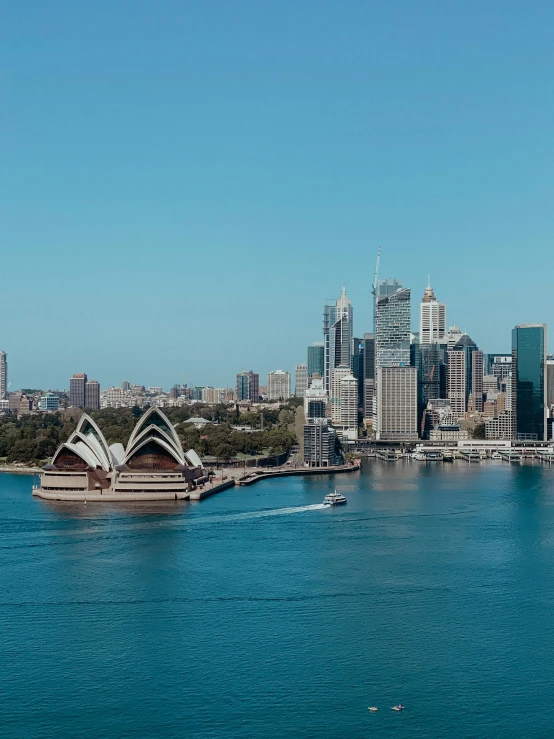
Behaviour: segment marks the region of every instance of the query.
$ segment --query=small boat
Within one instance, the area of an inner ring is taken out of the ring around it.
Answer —
[[[394,711],[400,711],[404,710],[404,706],[401,704],[399,704],[392,707],[393,712]]]
[[[330,506],[345,504],[348,502],[345,496],[339,493],[336,490],[332,493],[326,495],[323,501],[323,505]]]
[[[372,706],[367,708],[371,712],[377,712],[379,710],[378,707]]]

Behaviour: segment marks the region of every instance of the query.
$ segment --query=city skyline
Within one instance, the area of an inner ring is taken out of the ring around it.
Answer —
[[[305,361],[304,344],[320,339],[320,304],[339,295],[343,280],[355,310],[355,336],[372,330],[370,290],[378,244],[383,246],[381,274],[395,276],[419,298],[430,274],[437,296],[448,305],[448,321],[467,329],[479,347],[508,352],[510,327],[522,322],[554,322],[543,307],[553,269],[550,161],[554,153],[550,83],[550,45],[546,39],[554,9],[543,3],[540,13],[523,14],[514,6],[448,4],[438,13],[403,3],[400,24],[397,4],[303,2],[301,9],[286,0],[272,6],[270,24],[250,7],[223,8],[167,2],[160,11],[160,37],[153,34],[149,7],[133,7],[132,24],[125,4],[100,1],[88,10],[85,23],[67,0],[52,4],[33,4],[33,13],[14,2],[5,9],[4,22],[10,30],[0,52],[11,83],[4,92],[3,267],[6,274],[26,276],[5,281],[0,304],[4,314],[0,347],[8,353],[15,386],[62,386],[71,373],[86,370],[104,386],[126,379],[167,386],[180,381],[225,384],[244,366],[261,373]],[[53,346],[52,334],[62,321],[68,339]],[[254,306],[244,330],[245,305]],[[90,311],[71,310],[86,301]]]
[[[139,365],[124,372],[120,379],[106,369],[106,357],[97,356],[88,361],[87,367],[98,368],[89,374],[98,379],[102,388],[119,386],[131,377],[130,384],[159,385],[168,390],[175,385],[222,387],[234,387],[236,374],[253,364],[245,360],[222,370],[220,363],[216,372],[207,360],[203,369],[199,369],[196,376],[178,367],[174,371],[170,368],[179,363],[176,359],[156,368]],[[69,378],[73,373],[83,371],[75,359],[70,360],[67,370],[60,371],[67,376],[48,384],[41,379],[52,376],[48,362],[38,370],[34,364],[32,369],[22,367],[21,360],[10,347],[0,346],[9,355],[9,372],[6,383],[13,381],[10,389],[33,388],[45,390],[69,390]],[[299,338],[300,349],[297,354],[292,355],[289,343],[284,339],[282,347],[274,345],[275,362],[271,365],[265,352],[253,352],[258,358],[258,364],[252,368],[263,378],[278,367],[282,367],[294,377],[296,364],[307,362],[307,347],[323,343],[323,335],[318,302],[311,310],[316,325],[314,335]],[[522,323],[549,323],[543,308],[541,319],[525,321],[519,318],[502,330],[502,324],[492,329],[491,347],[476,340],[476,344],[486,353],[493,354],[511,353],[511,331],[513,326]],[[351,298],[344,279],[337,293],[339,299],[345,289],[354,310],[353,335],[368,333],[373,330],[373,313],[372,296],[368,295],[360,307]],[[420,294],[425,295],[430,278],[427,274],[422,284],[414,287],[398,277],[383,277],[380,282],[394,281],[412,291],[411,328],[413,334],[420,331]],[[486,316],[481,316],[480,323],[474,328],[470,327],[451,311],[447,285],[442,285],[438,288],[442,302],[446,304],[448,312],[446,326],[447,332],[450,327],[459,327],[462,334],[466,332],[473,338],[483,333],[483,323],[487,323]],[[290,363],[281,360],[286,352],[291,357]],[[336,299],[326,298],[326,303],[335,303]],[[527,314],[526,310],[522,309],[520,314]]]

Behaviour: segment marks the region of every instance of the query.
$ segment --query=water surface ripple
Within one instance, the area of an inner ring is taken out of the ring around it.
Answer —
[[[31,498],[31,478],[0,474],[0,660],[0,735],[16,739],[119,737],[250,739],[259,737],[412,739],[552,737],[554,729],[551,689],[554,679],[554,470],[537,466],[508,466],[500,463],[433,465],[374,461],[352,476],[264,481],[251,487],[232,490],[200,503],[106,505],[49,503]],[[346,508],[322,508],[323,496],[335,487],[349,498]],[[401,700],[407,708],[397,715],[389,708]],[[379,714],[368,713],[368,705],[380,706]]]

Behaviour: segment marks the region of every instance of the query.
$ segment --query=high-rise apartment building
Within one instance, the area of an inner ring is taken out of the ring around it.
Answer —
[[[5,399],[7,394],[8,384],[8,374],[7,357],[7,353],[3,351],[0,351],[0,399]]]
[[[339,402],[340,409],[339,412],[339,424],[342,429],[342,435],[353,441],[357,439],[358,421],[358,380],[351,374],[340,379]]]
[[[420,305],[420,345],[439,343],[444,343],[446,340],[446,305],[437,301],[432,288],[429,283],[424,292],[424,296]]]
[[[324,342],[314,342],[313,345],[308,347],[307,352],[307,364],[308,378],[312,378],[314,374],[318,374],[323,379],[325,371],[325,347]]]
[[[88,381],[85,384],[85,402],[84,407],[88,409],[95,410],[100,410],[100,386],[98,382],[94,380]]]
[[[255,373],[251,370],[239,372],[236,377],[236,398],[237,402],[245,400],[249,400],[252,402],[259,402],[259,374]]]
[[[351,370],[349,366],[345,365],[339,365],[333,369],[331,377],[330,406],[331,404],[331,417],[333,424],[342,425],[341,418],[341,382],[343,378],[351,376]]]
[[[523,324],[515,327],[512,332],[512,430],[513,438],[521,440],[547,440],[547,397],[546,374],[546,324]]]
[[[334,303],[324,305],[324,324],[323,328],[324,338],[324,357],[325,363],[324,372],[325,388],[330,391],[331,373],[336,367],[344,365],[351,368],[351,361],[353,333],[353,310],[344,286],[340,296]]]
[[[327,412],[328,394],[324,387],[324,380],[316,374],[314,375],[310,386],[306,391],[304,398],[304,411],[306,419],[313,418],[326,418]]]
[[[304,462],[307,467],[323,467],[335,465],[340,463],[340,457],[337,450],[337,435],[333,427],[329,425],[328,419],[320,418],[311,418],[304,427]]]
[[[418,439],[417,424],[417,371],[416,367],[403,366],[401,367],[377,367],[376,372],[376,383],[377,393],[375,431],[377,440],[388,441],[413,441]]]
[[[290,373],[282,370],[276,370],[268,374],[268,400],[286,400],[291,397],[290,382]]]
[[[295,367],[295,396],[300,398],[304,398],[308,385],[308,369],[306,364],[300,364]]]
[[[447,398],[449,399],[453,415],[458,418],[464,415],[466,411],[467,386],[466,383],[466,353],[463,351],[452,350],[448,352],[447,379]]]
[[[73,375],[70,379],[70,406],[84,408],[86,407],[85,400],[86,402],[86,391],[85,389],[87,381],[87,375],[84,373],[79,373]]]
[[[479,350],[473,350],[471,354],[472,369],[471,373],[472,387],[473,407],[475,412],[482,413],[484,408],[484,400],[483,396],[484,392],[484,384],[483,380],[484,374],[484,359],[483,352]]]

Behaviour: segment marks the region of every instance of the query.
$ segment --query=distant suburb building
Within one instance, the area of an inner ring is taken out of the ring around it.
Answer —
[[[8,385],[8,376],[7,353],[4,351],[0,351],[0,398],[5,399],[7,395]]]
[[[268,374],[268,400],[286,400],[291,397],[290,380],[290,373],[282,370],[276,370]]]
[[[308,369],[306,364],[300,364],[295,367],[295,397],[303,398],[307,389],[308,385]]]
[[[59,397],[52,393],[49,392],[44,394],[40,397],[39,404],[39,410],[45,412],[59,411]]]
[[[244,370],[236,375],[236,401],[238,402],[246,400],[250,400],[252,402],[259,402],[259,374],[255,373],[251,370]]]

